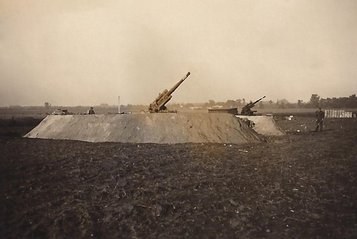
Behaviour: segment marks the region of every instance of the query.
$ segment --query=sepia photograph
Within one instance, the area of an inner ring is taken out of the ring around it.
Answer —
[[[271,238],[357,239],[357,0],[195,0],[0,0],[0,238],[161,238]]]

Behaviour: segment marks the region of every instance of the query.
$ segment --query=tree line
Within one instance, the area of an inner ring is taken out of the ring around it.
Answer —
[[[285,99],[279,99],[275,101],[270,100],[268,101],[262,101],[258,102],[255,106],[257,108],[316,108],[320,107],[325,108],[357,108],[357,98],[355,94],[348,97],[343,97],[323,98],[316,94],[312,94],[308,102],[304,102],[303,100],[299,100],[293,103]],[[192,104],[194,103],[181,104],[179,105],[186,107],[190,107],[199,106],[205,108],[219,107],[230,108],[241,108],[247,104],[252,101],[248,101],[243,98],[243,99],[232,100],[228,100],[224,102],[217,102],[213,100],[209,100],[208,102],[204,103]]]

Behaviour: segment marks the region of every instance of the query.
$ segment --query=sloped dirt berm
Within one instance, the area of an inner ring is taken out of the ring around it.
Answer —
[[[184,143],[230,143],[235,144],[255,142],[259,142],[263,140],[259,135],[240,119],[230,114],[212,113],[160,113],[158,114],[128,114],[106,115],[51,115],[46,117],[41,123],[25,136],[29,138],[60,139],[79,140],[93,142],[117,142],[140,143],[161,143],[165,144]]]
[[[285,134],[283,130],[276,124],[274,118],[271,116],[245,116],[239,115],[236,117],[243,119],[247,119],[254,122],[254,124],[253,129],[259,134],[267,136],[281,136]]]

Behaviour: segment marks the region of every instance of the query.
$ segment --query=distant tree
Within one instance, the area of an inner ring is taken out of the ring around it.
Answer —
[[[309,104],[313,107],[318,107],[320,102],[320,96],[319,96],[316,94],[312,94],[310,99]]]
[[[47,110],[51,105],[49,102],[45,102],[44,105],[44,106]]]
[[[350,108],[354,108],[357,107],[357,99],[356,94],[354,94],[350,96],[349,97],[347,101],[347,105],[346,106]]]
[[[238,107],[241,107],[242,105],[242,100],[240,99],[236,99],[236,103]]]
[[[227,100],[224,105],[226,107],[232,108],[237,107],[237,105],[236,101],[232,100]]]
[[[355,94],[352,95],[348,97],[343,97],[335,98],[337,97],[329,98],[326,99],[322,98],[320,99],[319,104],[321,107],[340,108],[356,108],[357,106],[357,98]]]
[[[214,100],[209,100],[209,102],[208,103],[210,107],[215,105],[216,104]]]
[[[277,104],[279,108],[285,108],[289,105],[289,101],[285,99],[280,99],[282,100],[277,100]]]

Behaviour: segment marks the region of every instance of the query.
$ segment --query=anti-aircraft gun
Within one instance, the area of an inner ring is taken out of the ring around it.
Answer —
[[[190,74],[190,72],[188,72],[185,76],[184,78],[183,78],[178,82],[169,90],[166,89],[161,93],[159,95],[150,105],[149,108],[149,112],[152,113],[164,112],[168,112],[168,111],[165,105],[172,97],[172,94],[183,82]]]
[[[251,102],[244,106],[241,111],[241,115],[245,115],[250,116],[254,115],[255,111],[256,112],[255,110],[251,110],[255,105],[255,104],[259,102],[267,96],[265,96],[259,99],[254,102]]]

